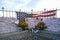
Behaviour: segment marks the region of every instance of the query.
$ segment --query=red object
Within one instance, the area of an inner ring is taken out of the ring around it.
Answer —
[[[55,14],[51,14],[43,15],[39,15],[39,17],[46,17],[55,16],[57,14],[53,13]]]
[[[37,14],[32,14],[33,19],[34,18],[38,18],[40,16]]]
[[[51,11],[47,11],[40,14],[41,15],[36,14],[32,14],[32,17],[35,18],[42,17],[46,17],[55,16],[56,14],[56,10],[49,10]]]
[[[44,17],[48,17],[57,15],[56,14],[55,12],[54,14],[50,14],[44,15],[39,15],[35,16],[37,15],[32,15],[33,18]]]

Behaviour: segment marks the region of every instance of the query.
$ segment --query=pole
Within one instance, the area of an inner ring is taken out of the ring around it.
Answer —
[[[31,9],[31,14],[33,14],[33,9]]]
[[[13,17],[13,8],[12,10],[12,19]]]
[[[7,17],[7,8],[6,10],[6,19]]]
[[[10,17],[10,10],[9,12],[9,19]]]
[[[57,7],[56,9],[56,19],[57,17]]]
[[[44,12],[42,13],[45,13],[46,12],[46,8],[44,8]],[[44,18],[49,18],[47,17],[41,17]],[[43,15],[44,15],[45,14],[43,14]],[[48,14],[47,13],[47,15],[48,15]]]
[[[31,16],[33,13],[33,9],[31,9]]]
[[[4,7],[2,7],[3,16],[4,18]]]

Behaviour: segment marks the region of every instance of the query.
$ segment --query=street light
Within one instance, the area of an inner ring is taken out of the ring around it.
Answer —
[[[4,7],[2,7],[3,16],[4,18]]]
[[[31,14],[33,14],[33,9],[31,9]]]
[[[44,13],[46,10],[46,8],[44,8]]]

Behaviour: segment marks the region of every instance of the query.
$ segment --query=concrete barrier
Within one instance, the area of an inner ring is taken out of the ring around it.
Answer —
[[[40,31],[37,33],[32,32],[25,30],[27,31],[17,32],[13,33],[1,34],[0,36],[0,40],[60,40],[60,33],[58,33],[47,31]]]

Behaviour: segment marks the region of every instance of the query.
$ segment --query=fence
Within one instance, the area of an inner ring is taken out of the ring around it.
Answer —
[[[10,17],[16,17],[16,11],[10,10],[5,9],[7,10],[5,10],[3,6],[1,11],[0,9],[0,13],[1,17],[7,17],[5,16]],[[32,10],[28,13],[32,13],[30,12],[35,13],[41,12],[40,13],[42,12],[39,11],[33,12],[33,10]],[[51,9],[52,13],[58,13],[56,11],[58,10],[52,10]],[[51,15],[50,11],[45,11],[49,14],[50,13]],[[41,15],[41,17],[46,17],[42,15]],[[53,16],[52,14],[53,18],[55,15]],[[44,11],[43,13],[45,14]],[[21,10],[20,9],[20,11],[21,11]],[[19,12],[19,11],[18,10],[18,12]],[[23,12],[23,11],[22,10],[22,12]],[[24,12],[25,12],[25,11],[24,10]],[[26,10],[26,12],[27,12],[27,11]],[[47,14],[47,16],[48,16],[48,15]]]
[[[19,10],[21,11],[13,10],[9,10],[2,8],[0,11],[0,17],[10,17],[14,18],[12,17],[17,18],[16,12],[21,12],[19,11],[28,13],[30,12]]]
[[[44,31],[40,31],[37,33],[32,32],[28,31],[21,31],[23,32],[18,32],[6,34],[1,34],[0,36],[0,40],[60,40],[60,34],[56,32]]]
[[[10,17],[14,18],[15,17],[16,19],[16,11],[10,10],[6,10],[2,9],[1,11],[0,9],[0,17]]]

